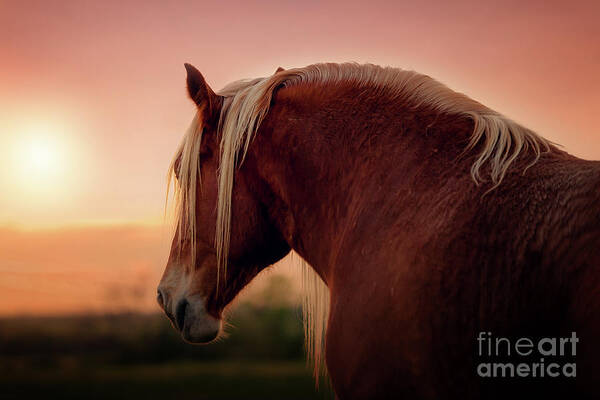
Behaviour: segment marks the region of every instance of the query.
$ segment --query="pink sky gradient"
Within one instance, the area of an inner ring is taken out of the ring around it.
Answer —
[[[574,154],[587,158],[600,158],[600,144],[597,116],[600,112],[600,24],[596,23],[600,10],[599,2],[485,2],[477,1],[441,2],[319,2],[315,1],[217,2],[146,2],[108,1],[38,2],[0,2],[0,133],[3,138],[20,134],[17,128],[22,121],[57,119],[66,129],[78,157],[69,166],[69,173],[78,177],[71,183],[68,199],[49,204],[10,200],[11,186],[1,181],[0,224],[34,226],[57,226],[78,223],[111,223],[117,221],[159,221],[162,211],[166,167],[195,109],[185,95],[183,62],[195,63],[215,89],[234,79],[271,74],[277,66],[292,67],[322,61],[355,61],[392,65],[424,72],[502,112],[564,146]],[[0,149],[0,163],[5,181],[16,165],[7,163],[6,147]]]

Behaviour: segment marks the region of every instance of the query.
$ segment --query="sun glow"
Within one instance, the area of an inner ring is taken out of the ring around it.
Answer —
[[[18,156],[20,158],[23,171],[30,178],[38,180],[40,179],[58,177],[63,167],[64,157],[63,150],[57,138],[47,134],[45,135],[33,136],[23,143]]]
[[[97,178],[94,161],[91,154],[88,140],[90,132],[77,106],[69,104],[64,105],[56,104],[13,105],[4,107],[0,103],[0,227],[7,225],[27,229],[34,229],[76,224],[82,221],[92,220],[90,214],[95,204],[93,197],[89,202],[83,201]]]
[[[7,148],[9,157],[5,178],[9,186],[12,200],[31,210],[35,209],[44,208],[53,204],[64,202],[70,192],[74,170],[73,159],[74,152],[67,129],[67,125],[54,120],[40,120],[35,122],[29,121],[14,126],[9,131],[10,135]]]

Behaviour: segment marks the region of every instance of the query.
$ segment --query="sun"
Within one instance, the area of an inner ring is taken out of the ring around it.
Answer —
[[[37,178],[48,177],[56,174],[61,169],[62,157],[60,143],[54,138],[46,136],[31,137],[24,145],[22,152],[22,158],[23,166],[32,174]]]
[[[68,186],[69,162],[69,149],[68,142],[63,129],[59,126],[47,123],[31,124],[22,128],[14,138],[12,171],[17,178],[22,194],[36,195],[50,197],[64,192]]]
[[[26,113],[16,110],[10,115],[0,118],[0,226],[5,223],[13,224],[24,227],[36,227],[62,225],[65,218],[71,218],[83,209],[87,210],[87,204],[82,204],[82,198],[92,183],[91,155],[84,139],[89,134],[75,110],[48,107],[41,109],[34,107]]]

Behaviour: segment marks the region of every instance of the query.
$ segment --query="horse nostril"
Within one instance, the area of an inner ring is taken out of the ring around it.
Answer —
[[[164,301],[164,297],[162,292],[159,288],[157,291],[157,301],[160,307],[164,309],[165,307]]]
[[[187,308],[189,303],[186,299],[181,299],[177,305],[175,315],[176,313],[176,323],[179,330],[182,331],[184,326],[186,313]]]

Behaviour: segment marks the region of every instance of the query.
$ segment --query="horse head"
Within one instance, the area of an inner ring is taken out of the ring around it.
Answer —
[[[216,338],[222,329],[222,314],[224,309],[247,283],[251,281],[261,270],[285,256],[291,250],[282,236],[269,220],[265,205],[261,198],[263,187],[258,177],[252,173],[252,160],[246,160],[243,168],[237,168],[235,163],[222,164],[224,144],[220,132],[228,100],[212,91],[199,71],[186,63],[188,94],[197,107],[197,113],[191,126],[173,160],[170,173],[173,178],[175,191],[177,224],[168,261],[158,289],[158,303],[185,340],[195,343],[206,343]]]

